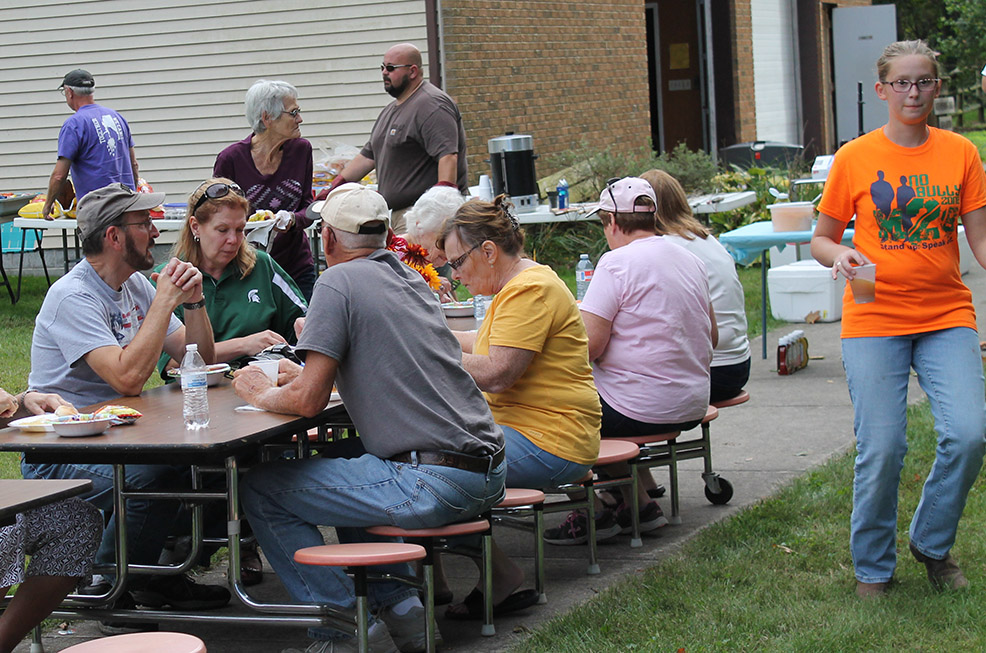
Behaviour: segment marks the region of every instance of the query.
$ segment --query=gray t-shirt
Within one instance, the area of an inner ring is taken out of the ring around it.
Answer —
[[[438,182],[438,159],[449,154],[458,154],[456,184],[462,192],[467,191],[466,139],[461,115],[454,101],[440,89],[425,81],[402,105],[394,101],[384,108],[373,127],[370,138],[361,153],[374,161],[377,174],[378,189],[393,211],[411,206],[424,192]]]
[[[155,287],[141,274],[136,272],[124,282],[119,291],[113,289],[102,280],[87,260],[83,259],[67,274],[53,284],[48,291],[36,320],[31,352],[32,369],[29,378],[29,387],[44,392],[55,392],[79,408],[116,398],[120,394],[94,372],[84,360],[84,356],[97,348],[116,345],[126,347],[136,335],[154,297]],[[171,334],[183,325],[173,314],[166,333]]]
[[[503,447],[502,431],[495,425],[484,397],[461,363],[461,349],[446,324],[438,302],[422,277],[387,250],[378,250],[368,257],[338,264],[325,271],[317,281],[304,328],[297,345],[299,352],[315,351],[339,361],[336,384],[367,452],[384,459],[411,450],[445,450],[474,455],[488,455]]]

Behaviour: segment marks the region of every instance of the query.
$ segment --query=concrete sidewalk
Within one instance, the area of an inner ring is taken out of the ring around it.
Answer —
[[[728,506],[713,506],[705,499],[700,459],[681,463],[681,525],[662,528],[658,537],[645,537],[643,548],[631,549],[626,535],[599,547],[601,575],[586,576],[586,548],[546,546],[547,603],[496,620],[496,637],[481,637],[479,622],[449,622],[439,607],[439,624],[447,651],[503,651],[522,640],[526,634],[548,620],[595,596],[598,592],[621,579],[674,554],[682,544],[707,525],[726,518],[764,498],[802,473],[852,446],[852,412],[841,363],[839,342],[840,324],[789,325],[768,334],[768,360],[760,360],[760,339],[751,342],[754,354],[749,390],[752,400],[746,404],[723,410],[711,425],[714,469],[731,482],[736,492]],[[304,649],[308,645],[303,628],[241,625],[234,626],[179,625],[166,627],[200,636],[211,653],[267,653],[289,647]],[[811,360],[807,368],[789,376],[778,376],[773,355],[778,337],[801,327],[809,338]],[[496,535],[501,546],[533,576],[531,535],[500,527]],[[447,566],[456,599],[461,601],[478,578],[472,562],[447,555]],[[49,635],[43,639],[46,651],[57,651],[99,634],[92,622],[75,622],[73,635]],[[974,263],[972,272],[964,277],[974,294],[981,332],[986,314],[986,273]],[[287,599],[282,588],[268,567],[265,582],[255,588],[257,597]],[[924,397],[913,376],[909,397],[913,403]],[[667,484],[666,468],[656,469],[657,480]],[[204,579],[221,582],[220,571],[212,571]],[[666,513],[671,512],[668,497],[659,500]],[[553,527],[562,517],[551,514],[546,521]],[[26,642],[15,650],[26,653],[30,650]],[[244,611],[226,608],[232,614]]]

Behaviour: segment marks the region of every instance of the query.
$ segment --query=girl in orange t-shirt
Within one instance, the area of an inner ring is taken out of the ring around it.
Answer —
[[[856,304],[850,286],[845,290],[842,329],[842,355],[853,406],[857,448],[850,544],[860,598],[879,596],[886,591],[895,569],[898,484],[906,448],[906,398],[909,374],[912,367],[929,399],[938,435],[937,455],[910,526],[910,551],[925,566],[932,584],[941,589],[958,589],[968,584],[950,553],[967,494],[982,465],[986,424],[983,371],[971,294],[959,274],[957,227],[960,218],[977,260],[986,262],[986,183],[977,149],[964,137],[926,125],[941,84],[935,55],[922,40],[889,44],[877,63],[876,94],[888,104],[888,124],[843,146],[836,155],[819,208],[819,218],[811,246],[812,255],[836,275],[855,278],[857,265],[876,263],[875,301]],[[855,215],[854,249],[840,244],[843,230]]]

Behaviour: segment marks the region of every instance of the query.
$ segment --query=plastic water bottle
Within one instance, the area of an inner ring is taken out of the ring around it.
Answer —
[[[477,323],[481,323],[485,317],[489,298],[483,295],[475,295],[473,298],[473,311],[474,317]]]
[[[557,194],[557,208],[560,210],[569,208],[569,186],[567,181],[563,178],[558,183],[556,188]]]
[[[583,299],[589,286],[593,274],[594,268],[588,254],[581,254],[576,266],[576,299],[580,301]]]
[[[207,391],[207,367],[197,348],[197,344],[187,344],[186,353],[181,363],[180,374],[183,397],[183,418],[186,429],[198,429],[208,427],[210,421]]]

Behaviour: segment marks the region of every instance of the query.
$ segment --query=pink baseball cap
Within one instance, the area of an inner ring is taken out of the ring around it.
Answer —
[[[588,213],[592,215],[601,210],[613,213],[636,213],[638,206],[644,209],[644,212],[653,212],[657,204],[655,193],[650,183],[639,177],[626,177],[608,185],[601,193],[598,205]],[[652,202],[652,206],[640,205],[637,201],[642,197],[646,197]]]

